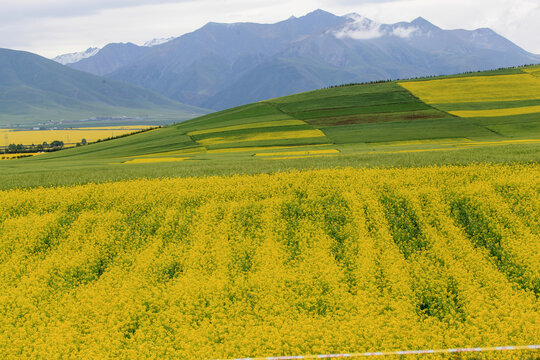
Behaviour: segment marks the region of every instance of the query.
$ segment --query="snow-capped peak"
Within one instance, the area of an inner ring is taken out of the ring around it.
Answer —
[[[146,47],[151,47],[163,44],[168,42],[175,38],[173,37],[169,37],[171,38],[161,38],[157,39],[157,38],[146,42],[143,46]]]
[[[83,59],[91,57],[97,54],[100,50],[99,48],[95,47],[91,47],[84,51],[60,55],[52,59],[55,61],[59,63],[64,65],[68,64],[75,63],[82,60]]]

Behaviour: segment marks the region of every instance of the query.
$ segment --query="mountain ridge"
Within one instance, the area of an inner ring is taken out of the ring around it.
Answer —
[[[109,54],[102,52],[69,66],[85,71],[144,87],[181,102],[218,110],[247,103],[338,84],[346,77],[345,82],[356,82],[451,74],[535,63],[540,61],[540,56],[529,53],[491,30],[443,30],[420,16],[410,22],[400,22],[393,24],[381,24],[355,13],[339,16],[319,9],[300,17],[293,17],[273,24],[241,23],[226,24],[211,22],[199,29],[150,48],[128,50],[126,45]],[[295,82],[276,72],[284,68],[290,69]],[[240,91],[233,87],[240,83],[245,88]],[[256,79],[267,79],[265,85]],[[328,74],[341,74],[334,79]],[[299,64],[305,64],[305,69],[298,68]],[[125,58],[126,53],[132,54]]]
[[[164,96],[139,87],[79,71],[32,53],[7,49],[0,49],[0,124],[11,123],[35,123],[39,121],[68,119],[77,120],[85,117],[89,118],[94,116],[146,114],[152,111],[169,111],[179,114],[201,114],[206,112],[201,109],[179,103]]]

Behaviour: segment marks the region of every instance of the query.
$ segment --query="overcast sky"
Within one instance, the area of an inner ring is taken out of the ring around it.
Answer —
[[[154,38],[175,37],[194,30],[209,22],[242,22],[246,21],[269,23],[280,21],[294,15],[298,17],[318,8],[340,15],[355,12],[383,23],[392,23],[400,21],[409,21],[420,16],[445,29],[489,27],[529,51],[540,54],[540,0],[297,0],[74,0],[0,0],[0,47],[31,51],[47,57],[53,57],[60,54],[84,50],[89,47],[101,47],[110,42],[130,42],[141,44]]]

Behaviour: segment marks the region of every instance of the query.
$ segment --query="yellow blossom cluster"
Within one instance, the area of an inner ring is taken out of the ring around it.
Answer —
[[[201,359],[485,346],[524,345],[539,342],[540,333],[540,166],[539,165],[481,165],[396,169],[338,169],[256,175],[178,179],[139,180],[65,187],[1,191],[0,200],[0,359]],[[538,352],[497,352],[497,359],[534,359]],[[459,359],[490,359],[493,353],[464,354]],[[443,359],[445,355],[427,355],[429,359]],[[406,359],[424,359],[421,354]]]

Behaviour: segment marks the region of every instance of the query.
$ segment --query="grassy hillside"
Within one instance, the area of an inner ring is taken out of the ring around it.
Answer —
[[[264,172],[293,168],[371,165],[376,166],[402,166],[477,162],[538,161],[540,153],[540,89],[539,66],[429,79],[338,87],[269,100],[223,111],[143,134],[33,158],[0,163],[4,178],[3,187],[32,185],[41,182],[56,184],[149,176],[174,176]],[[64,171],[60,178],[55,174],[58,170]]]
[[[34,124],[47,121],[76,120],[102,116],[133,116],[157,119],[169,124],[171,118],[179,121],[203,114],[205,110],[182,104],[145,89],[96,76],[69,68],[55,62],[27,52],[0,49],[0,125],[15,124]]]

